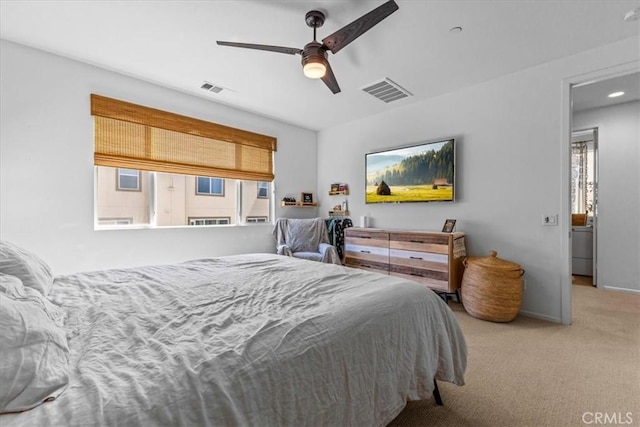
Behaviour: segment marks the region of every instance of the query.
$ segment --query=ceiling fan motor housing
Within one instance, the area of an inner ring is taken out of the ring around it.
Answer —
[[[310,62],[318,62],[322,63],[326,65],[328,63],[327,58],[327,53],[326,49],[322,47],[322,44],[316,41],[313,41],[306,44],[302,52],[302,62],[301,60],[303,66]]]

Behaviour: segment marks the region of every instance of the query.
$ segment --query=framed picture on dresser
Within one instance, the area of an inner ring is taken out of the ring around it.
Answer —
[[[443,227],[442,232],[449,233],[453,232],[453,231],[455,227],[456,219],[446,219],[446,220]]]

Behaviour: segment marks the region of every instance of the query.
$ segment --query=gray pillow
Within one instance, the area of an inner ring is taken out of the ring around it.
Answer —
[[[5,241],[0,241],[0,272],[5,274],[14,276],[20,279],[24,286],[39,290],[43,295],[47,296],[53,282],[53,275],[49,266],[40,257],[9,242]]]

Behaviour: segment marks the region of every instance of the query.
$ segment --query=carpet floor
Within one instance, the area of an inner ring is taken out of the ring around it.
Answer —
[[[574,285],[572,291],[572,326],[565,326],[541,320],[519,316],[511,323],[495,323],[476,319],[468,315],[461,304],[449,302],[458,319],[468,343],[468,364],[464,386],[460,387],[447,383],[438,383],[444,406],[437,406],[433,399],[408,403],[406,407],[387,427],[405,426],[534,427],[550,426],[565,427],[603,424],[633,426],[640,426],[640,295],[599,289],[593,287]]]

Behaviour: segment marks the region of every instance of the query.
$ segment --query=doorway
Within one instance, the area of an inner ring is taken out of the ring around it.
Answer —
[[[602,256],[602,240],[604,235],[609,243],[613,240],[618,243],[624,240],[629,230],[638,228],[638,191],[630,196],[635,199],[633,209],[620,209],[610,206],[606,207],[606,223],[610,231],[617,236],[622,233],[623,237],[608,237],[603,227],[604,215],[603,194],[611,195],[616,192],[616,188],[603,189],[603,167],[609,171],[613,169],[625,170],[618,164],[634,158],[636,163],[626,170],[638,170],[637,162],[638,157],[631,153],[637,152],[637,146],[625,157],[618,157],[615,161],[604,159],[602,150],[605,143],[602,132],[604,128],[596,121],[578,123],[574,122],[574,115],[578,98],[575,94],[592,92],[601,93],[608,90],[610,83],[626,76],[634,82],[637,90],[640,80],[640,60],[564,79],[562,86],[562,111],[561,124],[562,136],[561,161],[562,205],[560,222],[562,237],[562,250],[563,256],[561,276],[561,323],[567,325],[571,324],[572,276],[573,244],[571,194],[571,144],[573,131],[597,127],[599,184],[594,190],[597,203],[595,208],[594,219],[598,235],[594,243],[594,251],[596,258],[595,280],[598,287],[604,286],[608,289],[628,290],[623,286],[616,288],[603,274],[603,265],[611,265],[610,261],[617,262],[613,254],[624,260],[623,268],[631,272],[638,270],[638,262],[628,262],[633,256],[637,261],[639,244],[625,253],[617,247],[609,245],[605,254],[608,259],[606,263]],[[626,180],[608,180],[609,186],[616,185],[621,188],[620,183]],[[625,200],[627,194],[618,194],[617,200]],[[631,243],[632,247],[639,236],[632,235]],[[599,106],[591,108],[585,111],[596,111]],[[632,179],[637,181],[638,177],[631,175]],[[606,95],[607,102],[612,102]],[[616,270],[609,267],[607,271]],[[636,123],[635,133],[638,132]],[[621,228],[619,224],[626,224]],[[638,275],[635,275],[636,284]]]

